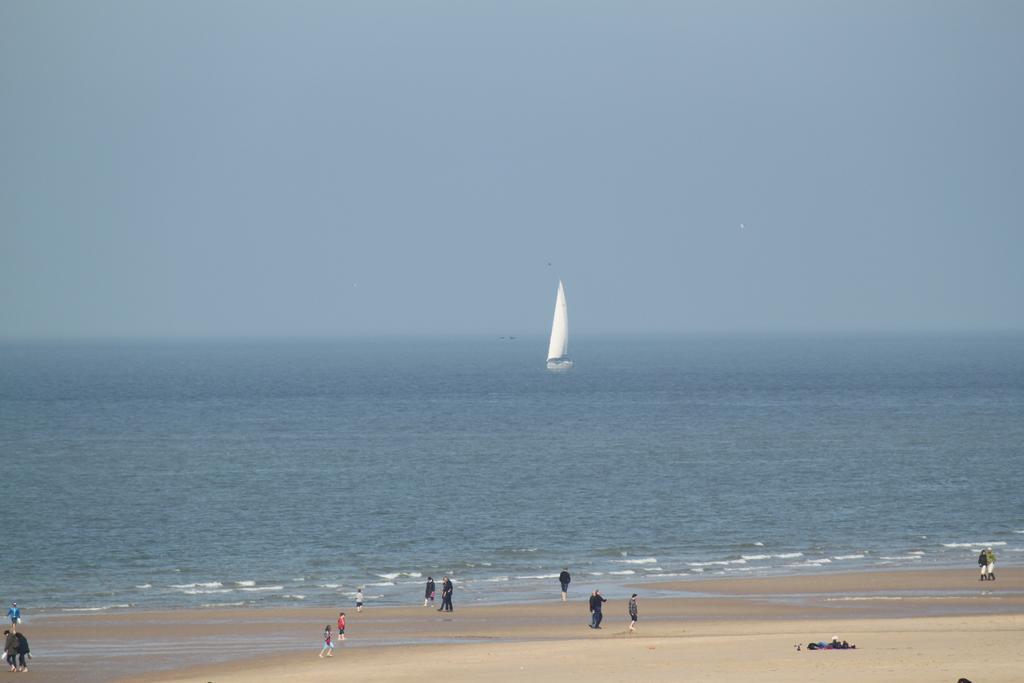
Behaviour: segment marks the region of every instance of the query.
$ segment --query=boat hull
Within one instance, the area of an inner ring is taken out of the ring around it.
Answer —
[[[574,364],[573,360],[566,358],[558,358],[556,359],[549,359],[548,358],[546,368],[551,371],[565,371],[571,369]]]

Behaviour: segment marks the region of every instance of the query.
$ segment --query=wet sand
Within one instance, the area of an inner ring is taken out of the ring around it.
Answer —
[[[955,570],[892,571],[742,579],[708,577],[669,583],[638,585],[641,618],[636,634],[627,633],[626,599],[609,599],[602,631],[587,628],[589,587],[574,583],[569,603],[557,601],[557,585],[551,603],[459,607],[452,616],[422,607],[369,608],[360,615],[347,606],[279,610],[247,609],[152,612],[38,617],[24,626],[34,649],[33,677],[49,681],[190,681],[335,680],[342,676],[361,681],[409,681],[433,678],[452,681],[507,680],[561,681],[587,678],[591,681],[876,681],[956,681],[961,675],[975,681],[1019,681],[1024,670],[1024,569],[1000,568],[996,582],[978,582],[975,572]],[[348,636],[332,659],[318,659],[321,629],[336,620],[340,608],[348,615]],[[829,639],[834,635],[857,644],[857,651],[796,652],[794,644]],[[683,597],[644,597],[670,595],[675,590]]]

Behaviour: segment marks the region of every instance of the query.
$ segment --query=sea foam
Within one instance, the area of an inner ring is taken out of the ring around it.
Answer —
[[[942,546],[949,548],[982,548],[992,546],[1004,546],[1008,543],[1000,541],[984,541],[980,542],[956,543],[943,543]]]
[[[112,605],[108,605],[96,607],[78,608],[65,608],[60,611],[67,612],[87,612],[104,611],[114,609],[124,609],[131,608],[133,604],[114,604]]]

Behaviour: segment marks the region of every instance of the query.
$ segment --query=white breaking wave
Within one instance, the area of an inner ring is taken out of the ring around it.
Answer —
[[[919,560],[922,558],[917,555],[903,555],[899,556],[879,556],[881,560],[895,561],[904,560]]]
[[[760,547],[763,547],[765,543],[761,542],[755,542],[753,545]]]
[[[817,559],[809,559],[799,563],[786,564],[787,567],[802,568],[818,568],[825,564],[829,564],[833,561],[828,558],[821,558]]]
[[[696,562],[688,562],[687,565],[693,567],[718,566],[723,566],[737,564],[746,564],[747,560],[741,558],[741,559],[722,561]]]
[[[145,589],[152,588],[152,585],[148,583],[145,584],[137,585],[136,584],[135,588],[140,589]]]
[[[233,589],[228,588],[212,589],[206,589],[196,588],[194,589],[182,589],[181,592],[188,595],[220,594],[229,593],[233,592]]]
[[[122,609],[131,608],[132,604],[114,604],[112,605],[108,605],[96,607],[80,608],[65,608],[60,611],[67,612],[84,612],[103,611],[113,609]]]
[[[665,571],[660,566],[656,566],[654,567],[642,567],[643,572],[644,571],[651,572],[658,572]]]
[[[304,600],[306,596],[299,594],[286,594],[281,597],[287,599]]]
[[[774,558],[781,559],[787,559],[799,557],[803,556],[802,552],[794,552],[790,553],[786,553],[778,554],[773,555]]]
[[[532,575],[516,576],[515,579],[547,579],[558,578],[560,574],[546,574],[544,575]]]
[[[613,561],[619,563],[634,564],[657,564],[657,558],[650,557],[648,558],[618,560]]]
[[[235,585],[240,586],[255,586],[256,582],[253,580],[241,580],[239,581],[234,581]]]
[[[992,546],[1004,546],[1008,543],[1004,542],[983,541],[981,542],[957,543],[943,543],[942,546],[949,548],[982,548]]]
[[[392,580],[397,578],[402,574],[399,572],[394,572],[396,573],[377,574],[378,577],[390,580]]]
[[[756,555],[741,555],[741,558],[745,560],[752,561],[770,559],[772,555],[766,554],[760,554]]]
[[[222,582],[216,581],[210,582],[203,582],[175,585],[171,585],[171,587],[180,589],[187,588],[218,588],[223,586]]]
[[[230,607],[234,607],[243,606],[247,603],[243,601],[239,601],[237,602],[209,603],[204,603],[199,606],[202,608],[211,608]]]
[[[388,586],[393,586],[396,584],[390,580],[385,582],[375,582],[364,584],[367,586],[379,587]]]
[[[239,590],[253,592],[274,591],[278,591],[283,590],[284,586],[280,585],[274,586],[245,587],[243,587]]]
[[[836,556],[832,559],[839,560],[862,559],[866,557],[865,554],[853,554],[849,555]]]
[[[634,575],[636,572],[633,570],[626,569],[628,570],[612,571],[608,573],[611,575]]]

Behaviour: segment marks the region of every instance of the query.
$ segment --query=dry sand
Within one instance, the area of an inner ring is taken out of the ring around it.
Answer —
[[[425,607],[370,608],[360,615],[347,608],[349,639],[341,644],[334,659],[318,659],[319,635],[324,625],[336,619],[338,610],[329,607],[277,611],[248,609],[131,613],[37,619],[30,634],[36,655],[32,676],[37,680],[213,681],[217,683],[260,681],[415,681],[431,679],[450,681],[566,681],[825,681],[838,683],[872,681],[956,681],[961,675],[977,683],[1024,681],[1024,570],[1000,567],[997,582],[979,582],[973,572],[941,570],[857,573],[750,579],[705,579],[639,587],[641,618],[636,634],[627,633],[626,600],[609,600],[602,631],[588,629],[587,593],[581,585],[569,603],[460,607],[450,616]],[[857,645],[856,651],[796,651],[794,644],[830,639],[834,634]],[[685,597],[644,598],[649,592],[684,591]],[[57,654],[69,645],[76,655]]]

